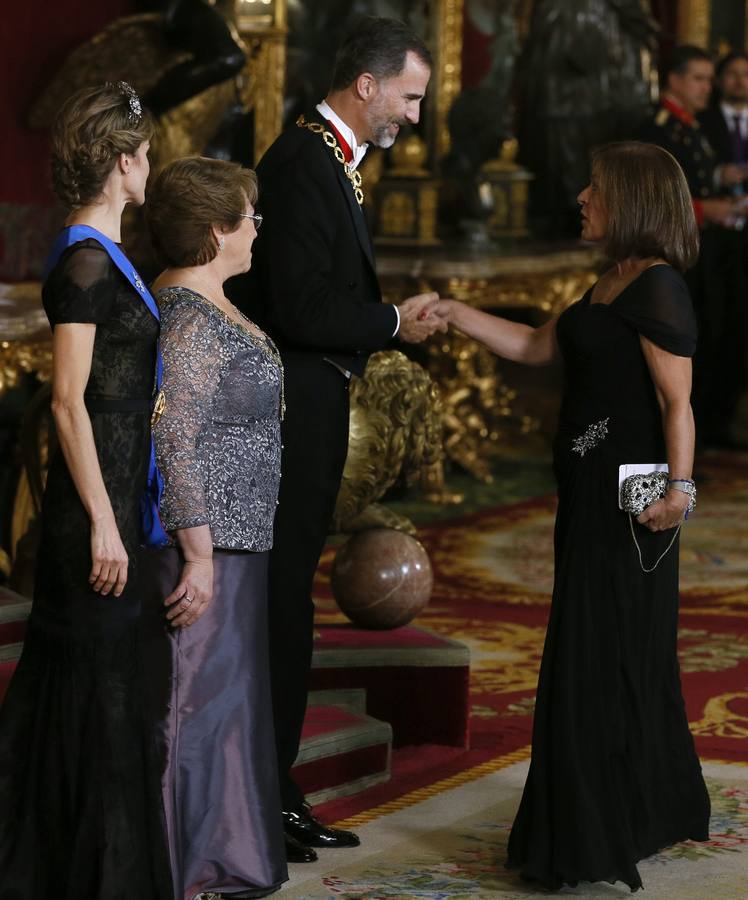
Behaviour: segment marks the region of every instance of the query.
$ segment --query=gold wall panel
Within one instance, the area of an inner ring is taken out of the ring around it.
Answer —
[[[535,310],[541,320],[556,315],[580,298],[595,281],[602,262],[601,253],[595,248],[571,247],[566,250],[535,250],[470,253],[452,248],[433,253],[398,255],[379,252],[378,269],[385,300],[397,302],[417,293],[431,290],[481,309],[498,310],[503,308]],[[490,458],[501,448],[503,439],[513,432],[534,430],[538,423],[531,417],[518,411],[517,392],[502,379],[495,356],[482,345],[452,328],[447,335],[436,335],[426,343],[428,371],[440,389],[443,410],[444,444],[447,457],[480,480],[491,481]]]
[[[437,9],[436,86],[435,138],[436,163],[446,155],[450,148],[450,139],[447,123],[447,117],[451,106],[461,89],[462,72],[461,67],[463,23],[463,0],[437,0]]]
[[[248,49],[248,60],[242,77],[241,98],[244,109],[252,109],[254,113],[254,141],[253,156],[256,164],[282,129],[286,66],[287,22],[287,0],[275,0],[268,4],[250,0],[236,0],[236,21],[237,29]]]
[[[705,48],[709,47],[710,32],[711,0],[679,0],[678,5],[677,19],[678,43],[694,44]]]

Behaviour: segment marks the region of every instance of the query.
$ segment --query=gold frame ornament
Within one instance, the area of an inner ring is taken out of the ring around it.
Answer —
[[[678,39],[680,43],[692,44],[708,49],[710,40],[711,0],[679,0],[677,11],[677,27]]]
[[[436,96],[434,129],[436,152],[435,166],[438,170],[439,161],[449,153],[451,141],[447,123],[449,111],[455,99],[461,91],[462,73],[463,14],[464,0],[437,0],[437,26],[436,43],[437,47],[435,79]]]
[[[677,9],[677,41],[682,44],[692,44],[722,55],[730,50],[741,50],[748,49],[748,0],[744,0],[742,46],[740,34],[731,35],[725,43],[726,35],[713,32],[713,9],[717,5],[711,0],[678,0]],[[732,0],[736,5],[739,0]],[[729,0],[721,0],[726,4]]]
[[[236,29],[247,47],[248,57],[240,89],[241,100],[245,110],[253,110],[255,131],[253,154],[255,163],[260,159],[282,130],[288,30],[287,9],[287,0],[233,0]]]

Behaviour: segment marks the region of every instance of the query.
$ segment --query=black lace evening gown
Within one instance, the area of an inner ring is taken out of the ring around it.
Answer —
[[[676,356],[693,355],[696,332],[690,298],[683,279],[670,266],[660,265],[647,269],[609,305],[591,303],[591,291],[559,317],[557,333],[565,368],[566,384],[554,454],[559,500],[555,534],[555,584],[537,694],[529,775],[509,842],[508,865],[550,889],[583,881],[623,881],[634,891],[642,885],[635,863],[661,848],[686,839],[707,840],[710,806],[682,699],[676,646],[678,610],[678,541],[651,574],[642,573],[626,515],[617,506],[619,464],[666,462],[661,415],[640,342],[640,334]],[[651,566],[670,541],[673,532],[652,533],[635,523],[645,565]]]
[[[142,707],[136,628],[141,607],[135,565],[140,538],[139,504],[147,476],[149,441],[149,402],[152,395],[158,325],[139,296],[94,240],[77,243],[66,251],[46,282],[42,300],[52,327],[68,322],[97,324],[91,370],[85,394],[102,474],[130,561],[127,585],[121,597],[101,596],[88,587],[91,564],[89,520],[60,451],[51,460],[44,498],[34,597],[23,653],[0,712],[0,900],[152,900],[171,897],[158,779]]]

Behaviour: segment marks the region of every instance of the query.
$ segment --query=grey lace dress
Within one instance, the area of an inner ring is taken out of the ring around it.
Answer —
[[[143,552],[146,610],[144,617],[146,663],[151,682],[176,900],[189,900],[204,892],[234,893],[275,888],[287,878],[272,722],[267,645],[267,562],[280,475],[280,422],[282,411],[282,372],[274,345],[231,320],[209,301],[186,288],[167,288],[157,294],[162,320],[165,409],[154,429],[158,463],[166,483],[160,512],[167,532],[209,524],[214,546],[214,595],[210,607],[195,624],[180,630],[167,625],[163,601],[178,583],[182,562],[178,546]]]

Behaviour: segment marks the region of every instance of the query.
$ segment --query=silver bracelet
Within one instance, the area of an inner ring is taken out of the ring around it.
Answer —
[[[696,486],[694,481],[690,479],[668,479],[668,488],[672,487],[674,489],[689,495],[689,501],[688,506],[685,512],[685,518],[687,519],[690,512],[695,508],[696,500]]]

